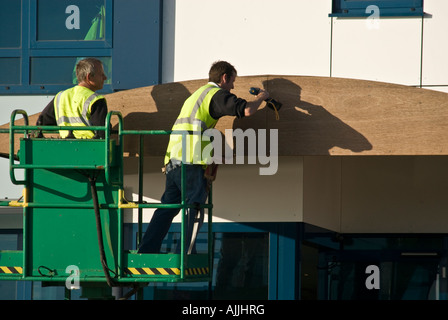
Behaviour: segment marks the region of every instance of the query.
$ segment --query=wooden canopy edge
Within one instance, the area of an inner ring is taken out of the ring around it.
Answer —
[[[336,156],[357,155],[448,155],[448,94],[441,92],[395,84],[362,80],[326,77],[275,75],[237,77],[233,93],[247,101],[253,98],[249,92],[249,87],[262,87],[269,91],[272,97],[283,104],[277,121],[273,111],[265,107],[264,102],[261,110],[251,117],[238,119],[229,115],[218,120],[217,129],[224,133],[226,129],[252,129],[257,132],[261,129],[276,129],[278,133],[278,156],[307,156],[330,155]],[[107,94],[108,109],[121,112],[125,130],[170,130],[186,98],[208,80],[203,79],[155,85]],[[164,156],[168,136],[145,136],[145,155],[154,156]],[[125,136],[124,151],[127,156],[136,156],[138,152],[139,140],[137,136]],[[0,156],[9,157],[9,134],[1,134],[0,139]],[[35,123],[39,114],[29,116],[30,124]],[[0,127],[8,129],[9,123]],[[24,121],[19,119],[16,123],[20,124]],[[19,150],[17,140],[15,149]],[[114,119],[112,125],[118,125]]]

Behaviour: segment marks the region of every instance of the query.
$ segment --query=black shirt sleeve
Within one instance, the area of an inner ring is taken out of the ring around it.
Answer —
[[[89,119],[92,126],[105,126],[105,122],[108,110],[106,101],[104,98],[98,100],[92,105],[90,119]],[[104,139],[105,137],[105,131],[103,130],[98,130],[100,131],[95,131],[95,135],[94,138],[99,138]]]
[[[239,118],[244,117],[244,111],[246,107],[247,101],[243,99],[238,97],[227,90],[219,90],[212,97],[209,109],[210,114],[214,119],[218,119],[224,116],[235,116]]]
[[[98,99],[92,106],[91,110],[90,121],[92,126],[104,126],[108,110],[106,100],[104,99]]]
[[[56,125],[57,123],[55,118],[54,103],[54,99],[52,99],[40,114],[36,123],[37,126],[46,125]]]

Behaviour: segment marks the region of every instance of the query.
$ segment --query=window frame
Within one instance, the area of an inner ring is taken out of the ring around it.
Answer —
[[[380,16],[385,17],[420,17],[424,15],[423,6],[423,0],[347,0],[332,0],[332,13],[329,14],[330,17],[367,17],[372,14],[368,10],[366,13],[366,8],[371,5],[377,6],[380,10]]]
[[[37,40],[37,19],[38,13],[37,6],[39,0],[31,0],[30,5],[30,34],[29,36],[31,49],[93,49],[112,48],[112,23],[113,17],[112,0],[104,0],[105,6],[106,21],[105,30],[105,39],[96,41],[85,41],[67,40],[53,41]]]
[[[21,58],[20,84],[0,84],[0,95],[7,95],[33,94],[48,95],[55,94],[60,91],[67,89],[68,84],[31,84],[31,59],[38,57],[109,57],[113,59],[113,45],[112,41],[113,37],[112,33],[113,29],[113,0],[105,0],[106,21],[105,32],[105,39],[100,41],[37,41],[37,4],[38,0],[22,0],[21,13],[22,20],[21,25],[21,48],[4,48],[0,49],[0,58]],[[112,84],[104,84],[103,89],[98,93],[109,93],[113,92]]]

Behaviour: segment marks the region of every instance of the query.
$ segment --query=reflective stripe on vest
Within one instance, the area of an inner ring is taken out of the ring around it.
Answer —
[[[209,113],[210,102],[212,97],[220,88],[214,85],[209,84],[200,88],[187,99],[184,104],[179,115],[172,128],[173,131],[194,131],[195,134],[187,135],[187,149],[184,155],[186,163],[201,164],[208,164],[210,160],[210,156],[203,156],[202,152],[206,146],[210,144],[209,139],[203,137],[200,133],[215,126],[217,122]],[[171,159],[182,160],[182,134],[171,134],[165,158],[165,165]]]
[[[179,118],[175,121],[174,126],[178,125],[179,124],[187,124],[196,125],[200,126],[203,131],[209,128],[206,123],[203,120],[195,118],[199,109],[208,93],[213,89],[219,89],[214,86],[208,85],[200,95],[199,97],[196,101],[192,109],[190,116],[188,117]]]
[[[91,106],[99,99],[103,98],[102,96],[84,87],[78,86],[68,89],[57,94],[55,100],[55,112],[57,124],[59,126],[92,126],[89,120],[90,116]],[[94,137],[94,133],[89,130],[74,130],[73,135],[77,138],[85,138],[90,139]],[[60,136],[65,139],[69,134],[69,130],[60,130]]]

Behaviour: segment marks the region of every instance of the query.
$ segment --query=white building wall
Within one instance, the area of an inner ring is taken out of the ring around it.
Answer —
[[[446,33],[448,30],[448,1],[430,0],[424,0],[425,11],[431,16],[425,19],[423,27],[424,29],[422,43],[423,41],[422,74],[422,82],[423,86],[442,86],[441,90],[446,92],[448,83],[448,37],[446,37]]]
[[[279,157],[278,170],[275,175],[259,175],[260,164],[247,164],[219,165],[217,178],[213,185],[213,222],[296,222],[303,221],[303,157]],[[165,178],[160,169],[163,158],[145,158],[143,188],[145,197],[144,201],[157,203],[163,195],[165,184]],[[137,170],[138,166],[137,159],[129,159],[125,160],[125,195],[128,200],[137,201],[138,197],[138,175]],[[130,209],[125,212],[125,222],[138,222],[138,209]],[[143,222],[149,222],[155,209],[143,209]],[[180,222],[181,218],[179,214],[173,221]]]
[[[266,74],[324,76],[341,77],[372,80],[424,87],[448,92],[448,40],[445,35],[448,28],[448,5],[446,1],[436,0],[425,0],[424,9],[427,14],[424,18],[381,18],[377,28],[371,28],[365,19],[344,19],[327,17],[331,10],[331,0],[282,0],[278,1],[266,0],[165,0],[163,9],[163,48],[162,83],[206,78],[211,63],[220,59],[227,60],[236,66],[240,76]],[[280,160],[278,175],[271,177],[260,177],[251,171],[252,167],[225,167],[221,169],[215,190],[216,221],[303,221],[346,232],[355,230],[358,225],[357,216],[362,204],[358,202],[350,202],[344,190],[358,191],[356,184],[347,185],[339,168],[343,165],[336,159],[325,159],[321,163],[315,159],[295,158]],[[30,114],[39,112],[53,96],[0,96],[2,124],[8,122],[12,109],[23,108]],[[145,176],[145,194],[148,200],[160,199],[164,184],[159,165],[155,163],[155,168]],[[9,181],[7,159],[0,160],[1,197],[18,198],[21,194],[21,186],[13,186]],[[135,172],[127,172],[128,196],[135,194],[136,180]],[[401,224],[398,218],[388,230],[397,231]],[[364,221],[363,230],[367,232],[376,224]],[[323,199],[316,193],[326,187]],[[246,215],[249,205],[255,213]],[[151,212],[145,212],[145,221],[149,220]],[[246,195],[243,190],[258,189]],[[229,198],[234,200],[233,206],[228,207]],[[354,159],[356,166],[364,165]]]
[[[333,18],[332,74],[335,77],[361,79],[395,83],[416,86],[420,85],[420,68],[422,36],[422,25],[421,18],[380,18],[373,27],[369,19],[353,19]]]
[[[219,0],[169,0],[164,2],[163,70],[162,81],[167,82],[206,78],[211,63],[220,59],[229,61],[237,68],[239,75],[258,75],[262,74],[328,76],[369,80],[427,87],[435,90],[448,91],[448,42],[445,35],[448,28],[448,2],[438,0],[425,0],[424,5],[426,16],[405,18],[382,17],[372,25],[370,20],[362,18],[332,18],[327,15],[331,12],[331,0],[285,0],[278,1],[264,0],[229,0],[224,3]]]
[[[175,9],[174,21],[167,24],[175,28],[175,43],[164,37],[164,42],[174,46],[163,48],[169,52],[174,51],[174,68],[168,68],[163,74],[164,82],[206,78],[211,64],[217,60],[226,60],[232,63],[241,75],[280,74],[330,76],[331,19],[327,17],[331,10],[331,1],[307,1],[285,0],[278,1],[264,0],[228,0],[224,2],[217,0],[192,0],[188,1],[170,1],[171,5],[165,8],[165,17],[171,16]]]

